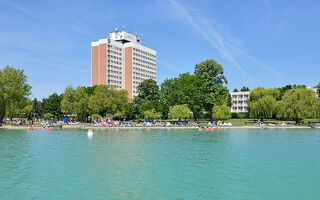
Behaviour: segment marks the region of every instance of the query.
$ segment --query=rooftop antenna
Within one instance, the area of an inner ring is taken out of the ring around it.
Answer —
[[[141,43],[142,34],[138,35],[136,32],[137,42],[140,43]]]

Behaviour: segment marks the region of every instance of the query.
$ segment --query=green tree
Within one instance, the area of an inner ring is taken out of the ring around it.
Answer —
[[[316,106],[317,118],[320,118],[320,99],[319,97],[316,101]]]
[[[79,120],[84,121],[86,121],[89,114],[89,97],[85,87],[77,87],[75,91],[73,96],[74,98],[73,109],[73,113],[77,116]]]
[[[98,120],[101,116],[98,114],[91,114],[91,120]]]
[[[121,112],[124,110],[128,102],[128,92],[125,90],[116,90],[114,86],[104,85],[100,85],[95,88],[94,94],[89,98],[89,104],[88,106],[92,114],[93,113],[98,114],[101,116],[105,116],[108,114],[114,116],[116,113]]]
[[[19,117],[27,118],[28,119],[32,119],[31,110],[32,112],[32,101],[31,99],[27,99],[26,105],[25,106],[21,111],[21,113]]]
[[[155,80],[150,79],[146,79],[139,84],[137,88],[138,94],[138,96],[137,97],[146,101],[160,100],[159,99],[159,87],[156,82]]]
[[[94,93],[95,89],[97,86],[96,85],[91,87],[89,86],[90,87],[86,87],[86,91],[89,97],[91,97]]]
[[[299,89],[300,88],[301,89],[306,88],[306,85],[298,85],[294,84],[293,87],[293,89]]]
[[[185,120],[189,118],[193,115],[191,111],[186,104],[182,104],[184,105],[176,105],[170,108],[170,110],[169,115],[168,113],[169,118],[174,119],[178,119],[180,123],[181,121],[181,119],[185,119]]]
[[[177,78],[169,79],[165,80],[161,85],[160,96],[160,100],[162,107],[162,115],[167,118],[168,116],[169,110],[171,106],[186,104],[192,112],[195,119],[196,119],[200,116],[202,112],[204,107],[204,103],[205,95],[202,89],[203,81],[196,76],[189,73],[182,73]]]
[[[134,114],[134,109],[133,111],[134,107],[134,102],[129,102],[125,108],[125,118],[128,119],[134,119],[135,115]]]
[[[100,86],[96,87],[94,94],[89,98],[89,108],[91,113],[94,114],[98,114],[101,116],[105,116],[107,110],[106,106],[107,107],[105,102],[107,97],[107,93],[106,95],[109,86],[105,86],[99,85]]]
[[[210,118],[211,116],[213,106],[219,106],[224,104],[229,105],[231,105],[231,99],[227,87],[225,86],[228,82],[225,76],[224,75],[224,71],[223,67],[214,60],[213,59],[209,59],[205,61],[195,65],[195,74],[199,79],[203,81],[203,83],[201,89],[204,95],[204,109],[210,114]]]
[[[251,118],[262,119],[260,120],[271,118],[276,115],[276,108],[277,102],[274,97],[270,96],[264,96],[256,101],[252,102],[249,103],[249,107],[250,115]]]
[[[156,111],[160,110],[159,105],[159,87],[155,81],[151,79],[146,79],[139,84],[137,88],[138,96],[135,97],[133,101],[134,101],[134,105],[133,108],[134,112],[138,115],[142,116],[146,110],[150,110],[155,109]]]
[[[52,120],[54,117],[54,115],[50,113],[46,113],[42,116],[47,120]]]
[[[276,116],[277,110],[277,100],[279,100],[281,95],[280,93],[281,93],[279,89],[274,88],[266,89],[262,87],[258,87],[250,92],[250,97],[248,103],[249,109],[249,113],[251,118],[261,119],[262,120],[268,118],[272,118]]]
[[[73,87],[69,86],[67,86],[63,94],[62,93],[61,108],[62,113],[66,115],[70,115],[74,114],[74,105],[75,99],[74,94],[75,96],[75,91]]]
[[[153,109],[150,109],[152,110],[148,110],[144,111],[144,117],[149,119],[152,120],[159,118],[159,113],[155,111],[157,110]]]
[[[250,90],[248,87],[244,86],[241,88],[241,92],[247,91],[251,91]]]
[[[286,91],[293,89],[293,86],[291,85],[286,85],[286,86],[278,88],[280,91],[280,98],[281,100]]]
[[[4,96],[3,92],[0,92],[0,123],[1,123],[5,115],[6,110],[5,112],[6,107],[5,104]],[[1,74],[1,69],[0,72]],[[0,83],[2,86],[1,82]]]
[[[27,103],[27,96],[30,95],[31,86],[27,84],[27,78],[25,75],[23,70],[17,70],[12,67],[6,66],[4,69],[0,70],[0,122],[5,115],[11,118],[20,116],[22,111],[25,107]]]
[[[277,116],[282,119],[290,119],[294,120],[297,124],[299,124],[301,120],[308,118],[313,118],[320,114],[319,113],[319,108],[317,105],[316,97],[314,91],[313,91],[309,89],[302,88],[298,88],[296,89],[288,90],[284,95],[282,100],[279,104],[278,108],[279,110]]]
[[[47,98],[49,99],[43,99],[43,105],[42,112],[46,114],[51,113],[54,119],[59,119],[59,116],[60,118],[62,114],[61,109],[61,101],[62,97],[59,95],[55,93],[54,93]]]
[[[231,118],[231,114],[230,107],[226,106],[228,105],[223,104],[223,105],[213,107],[213,113],[212,111],[213,115],[213,119],[218,120],[227,120]]]
[[[246,116],[246,114],[244,113],[238,113],[237,116],[240,120],[244,119]]]
[[[32,106],[31,115],[33,119],[40,119],[42,117],[42,113],[41,102],[38,101],[37,98],[35,98],[32,103]]]
[[[122,110],[117,112],[115,115],[117,118],[122,119],[134,119],[135,116],[134,115],[133,107],[134,103],[133,102],[129,102],[125,105],[124,106]]]
[[[279,87],[278,90],[280,90],[280,98],[277,99],[280,100],[281,100],[284,95],[286,91],[299,88],[306,88],[306,86],[304,85],[291,85],[289,84],[283,87]]]
[[[249,101],[251,101],[251,102],[259,100],[259,99],[264,97],[266,96],[270,96],[277,100],[280,99],[280,90],[276,88],[274,88],[266,89],[262,87],[259,87],[255,89],[250,92],[250,96]]]
[[[234,92],[238,92],[238,89],[236,88],[232,91]]]

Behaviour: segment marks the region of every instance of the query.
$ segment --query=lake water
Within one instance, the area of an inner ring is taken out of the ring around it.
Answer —
[[[0,199],[106,199],[203,199],[246,200],[295,199],[299,200],[320,199],[320,130],[256,130],[234,129],[200,133],[196,130],[112,130],[94,131],[92,138],[88,138],[86,130],[60,130],[44,131],[4,130],[0,130]]]

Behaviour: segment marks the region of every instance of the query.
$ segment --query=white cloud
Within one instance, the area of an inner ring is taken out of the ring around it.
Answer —
[[[239,44],[239,40],[233,39],[229,33],[226,38],[221,34],[202,12],[197,11],[190,13],[185,7],[180,4],[175,0],[168,0],[174,10],[181,16],[192,26],[195,31],[199,34],[213,47],[218,50],[223,57],[233,64],[236,69],[241,72],[241,74],[247,78],[251,79],[235,57],[236,53],[241,55],[243,59],[244,58],[254,63],[256,67],[260,69],[265,70],[269,72],[274,76],[275,76],[280,80],[282,75],[274,69],[266,65],[260,61],[239,48],[234,45],[229,41],[237,41]]]

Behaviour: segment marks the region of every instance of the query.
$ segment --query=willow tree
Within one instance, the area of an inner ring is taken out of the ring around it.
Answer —
[[[276,116],[277,110],[277,101],[280,97],[280,90],[276,89],[277,88],[266,89],[262,87],[258,87],[250,92],[250,97],[248,101],[249,111],[249,113],[251,118],[259,119],[263,120],[264,119],[272,118]]]
[[[182,118],[183,119],[185,120],[192,117],[193,114],[186,104],[182,104],[184,105],[176,105],[170,108],[169,115],[168,113],[169,118],[174,119],[178,119],[180,123]]]
[[[144,111],[144,113],[143,113],[145,118],[147,118],[151,120],[153,120],[159,118],[159,114],[158,111],[157,113],[155,109],[153,109],[149,110]]]
[[[86,90],[86,87],[77,87],[74,93],[73,113],[77,116],[79,120],[83,121],[87,120],[87,118],[89,114],[89,106],[88,101],[89,103],[89,96]]]
[[[71,86],[67,86],[65,90],[63,94],[62,93],[61,107],[61,111],[66,115],[70,115],[74,114],[74,107],[75,97],[74,99],[75,92],[74,88]]]
[[[88,106],[91,112],[91,114],[98,114],[101,116],[112,115],[113,117],[116,113],[121,112],[125,109],[128,102],[129,101],[128,96],[128,92],[125,90],[117,90],[114,86],[104,85],[100,85],[95,88],[94,94],[89,98],[89,102]]]
[[[276,115],[277,101],[271,96],[267,96],[260,98],[258,101],[252,102],[249,103],[250,117],[259,119],[263,120],[264,119],[269,119]]]
[[[269,96],[273,97],[275,99],[279,99],[280,97],[280,90],[276,88],[274,88],[266,89],[262,87],[259,87],[255,89],[250,92],[250,96],[249,101],[251,101],[251,102],[259,100],[259,99],[264,97]]]
[[[298,88],[296,89],[288,90],[284,95],[282,99],[279,104],[277,117],[283,119],[289,119],[293,120],[298,124],[304,119],[310,118],[314,118],[318,116],[319,116],[320,109],[316,99],[315,92],[309,89],[303,88]]]
[[[231,118],[231,114],[230,107],[226,106],[228,105],[222,104],[224,105],[218,106],[213,107],[213,119],[218,120],[226,120]]]

